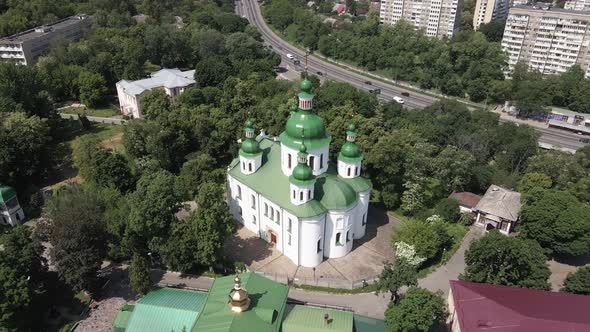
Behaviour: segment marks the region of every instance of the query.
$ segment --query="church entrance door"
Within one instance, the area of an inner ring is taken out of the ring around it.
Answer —
[[[277,241],[277,235],[273,232],[270,233],[271,243],[274,245],[276,245]]]

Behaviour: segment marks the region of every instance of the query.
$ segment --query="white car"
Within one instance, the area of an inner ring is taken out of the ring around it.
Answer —
[[[295,58],[292,54],[288,53],[286,56],[288,59],[293,60]]]
[[[394,95],[393,100],[400,104],[404,104],[404,99],[400,97],[396,96],[395,97]]]

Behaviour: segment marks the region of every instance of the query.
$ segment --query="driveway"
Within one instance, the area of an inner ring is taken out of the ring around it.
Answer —
[[[460,274],[464,272],[465,266],[465,251],[470,247],[471,242],[483,236],[483,232],[482,229],[475,226],[472,226],[464,238],[462,243],[459,248],[446,264],[438,268],[433,272],[418,282],[419,286],[434,292],[441,290],[446,297],[449,291],[449,280],[457,280]]]

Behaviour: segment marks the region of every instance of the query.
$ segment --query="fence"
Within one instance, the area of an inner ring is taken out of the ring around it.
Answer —
[[[117,118],[108,118],[102,117],[86,116],[87,119],[91,122],[101,123],[112,124],[120,125],[126,122],[128,120]],[[79,119],[79,116],[76,114],[59,113],[59,114],[62,119],[77,120]]]
[[[352,281],[342,278],[336,278],[316,277],[314,278],[291,276],[281,273],[268,273],[257,271],[253,271],[256,273],[264,276],[269,279],[282,283],[290,285],[304,285],[321,287],[332,288],[348,289],[350,290],[364,287],[376,282],[379,278],[376,276],[372,278]]]

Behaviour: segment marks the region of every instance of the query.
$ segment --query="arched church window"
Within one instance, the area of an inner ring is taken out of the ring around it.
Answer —
[[[311,190],[308,190],[307,193],[307,199],[310,200],[311,200]]]
[[[287,154],[288,158],[288,168],[291,169],[292,161],[292,156],[291,154]]]
[[[300,199],[302,202],[304,198],[304,194],[303,191],[300,191]]]
[[[341,246],[342,245],[341,240],[341,234],[340,232],[336,234],[336,244],[337,246]]]
[[[241,187],[238,184],[237,189],[237,199],[241,199],[242,195]]]
[[[251,172],[252,172],[252,163],[248,163],[248,171]]]
[[[318,239],[317,244],[317,253],[320,253],[322,251],[321,246],[321,239]]]
[[[324,162],[323,158],[324,160],[323,154],[320,154],[320,168],[321,170],[324,166]]]
[[[350,166],[347,170],[347,176],[350,176],[351,174],[351,170]]]
[[[315,167],[314,166],[315,157],[310,155],[309,158],[309,165],[312,169],[312,171]]]

